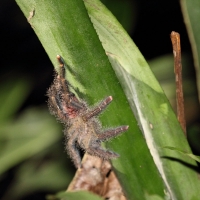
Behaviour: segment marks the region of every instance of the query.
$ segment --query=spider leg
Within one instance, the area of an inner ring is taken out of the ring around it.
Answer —
[[[110,139],[111,138],[115,137],[121,133],[127,130],[128,130],[129,126],[122,126],[115,128],[116,129],[107,130],[101,134],[99,134],[97,135],[99,140],[102,142]]]
[[[56,116],[60,119],[66,118],[65,117],[65,116],[62,111],[62,105],[60,99],[59,101],[59,96],[57,92],[55,87],[52,85],[49,89],[47,93],[48,98],[49,97],[48,101],[48,105],[50,110],[52,114]]]
[[[100,145],[99,141],[95,141],[97,142],[92,142],[88,149],[85,151],[91,155],[93,155],[107,160],[119,157],[119,154],[116,153],[109,150],[103,149]]]
[[[66,148],[68,151],[69,155],[73,162],[76,168],[82,167],[81,166],[81,157],[80,152],[76,145],[76,143],[78,132],[74,131],[71,131],[71,134],[69,129],[68,131],[66,130],[64,131],[65,135],[66,135],[70,134],[70,138],[68,140],[66,144]]]
[[[112,96],[108,96],[110,97],[107,97],[95,108],[94,109],[83,116],[83,119],[86,121],[94,116],[95,116],[101,113],[108,105],[112,100]]]
[[[64,100],[70,104],[70,106],[71,106],[76,109],[79,110],[83,108],[83,105],[82,104],[69,89],[69,84],[65,79],[65,65],[63,60],[61,56],[59,55],[57,55],[57,59],[60,65],[60,76],[57,77],[60,79],[60,83],[61,83],[59,88],[62,92]]]
[[[83,108],[83,104],[80,102],[78,100],[72,92],[73,96],[73,98],[71,98],[70,102],[70,106],[71,106],[77,110],[79,110]]]
[[[59,73],[62,78],[66,77],[65,76],[65,73],[64,62],[61,56],[59,55],[57,55],[57,59],[60,65],[60,69]]]
[[[63,60],[61,56],[59,55],[57,55],[57,59],[60,65],[59,73],[58,78],[59,80],[60,78],[60,84],[58,84],[59,89],[64,92],[61,93],[65,95],[64,96],[65,101],[69,102],[70,101],[70,97],[72,93],[70,91],[68,85],[69,85],[65,79],[65,67],[64,67],[65,65]]]
[[[61,56],[59,55],[57,55],[57,59],[60,65],[60,67],[58,79],[60,79],[60,83],[59,88],[61,90],[64,97],[65,101],[70,102],[70,104],[74,105],[75,109],[76,107],[80,108],[81,107],[82,109],[80,102],[78,102],[78,100],[75,96],[69,89],[69,84],[65,79],[65,65],[63,60]]]

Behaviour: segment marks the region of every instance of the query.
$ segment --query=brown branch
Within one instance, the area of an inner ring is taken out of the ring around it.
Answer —
[[[176,94],[177,112],[177,116],[183,130],[186,136],[186,125],[184,111],[184,101],[182,85],[182,72],[181,55],[181,51],[180,38],[180,34],[176,32],[172,31],[170,36],[171,38],[173,50],[174,60],[174,69],[176,85]]]

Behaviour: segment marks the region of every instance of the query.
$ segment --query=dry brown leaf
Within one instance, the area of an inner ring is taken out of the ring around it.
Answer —
[[[112,170],[112,167],[109,161],[103,160],[97,157],[92,156],[86,153],[82,161],[82,168],[79,168],[76,173],[75,176],[69,186],[67,190],[67,191],[86,190],[94,193],[99,195],[104,198],[111,200],[126,200],[119,182],[115,174]]]

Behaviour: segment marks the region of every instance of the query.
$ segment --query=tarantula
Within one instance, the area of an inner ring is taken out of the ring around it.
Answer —
[[[107,130],[101,133],[101,126],[96,116],[102,112],[112,100],[111,96],[106,97],[100,104],[93,109],[90,109],[86,103],[86,102],[77,99],[75,95],[71,92],[69,88],[70,84],[65,80],[65,69],[64,62],[61,56],[57,55],[57,59],[60,65],[59,73],[55,73],[55,78],[53,83],[48,90],[47,95],[49,97],[48,104],[51,114],[55,115],[59,121],[60,121],[65,125],[64,134],[66,138],[66,148],[76,168],[81,167],[81,161],[80,148],[82,149],[91,155],[97,156],[103,159],[110,159],[120,157],[117,153],[101,148],[101,142],[105,141],[127,130],[129,126],[121,126],[114,129]]]

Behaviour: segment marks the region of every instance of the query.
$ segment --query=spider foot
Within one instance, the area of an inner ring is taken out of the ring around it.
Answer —
[[[117,136],[121,133],[127,130],[128,130],[129,126],[121,126],[114,129],[108,130],[102,133],[103,134],[98,134],[98,139],[102,142],[110,139]]]
[[[88,154],[93,155],[101,158],[107,160],[115,158],[118,158],[119,156],[120,155],[116,153],[109,150],[106,150],[102,148],[99,146],[97,147],[89,147],[91,148],[87,149],[87,153],[90,153]]]

